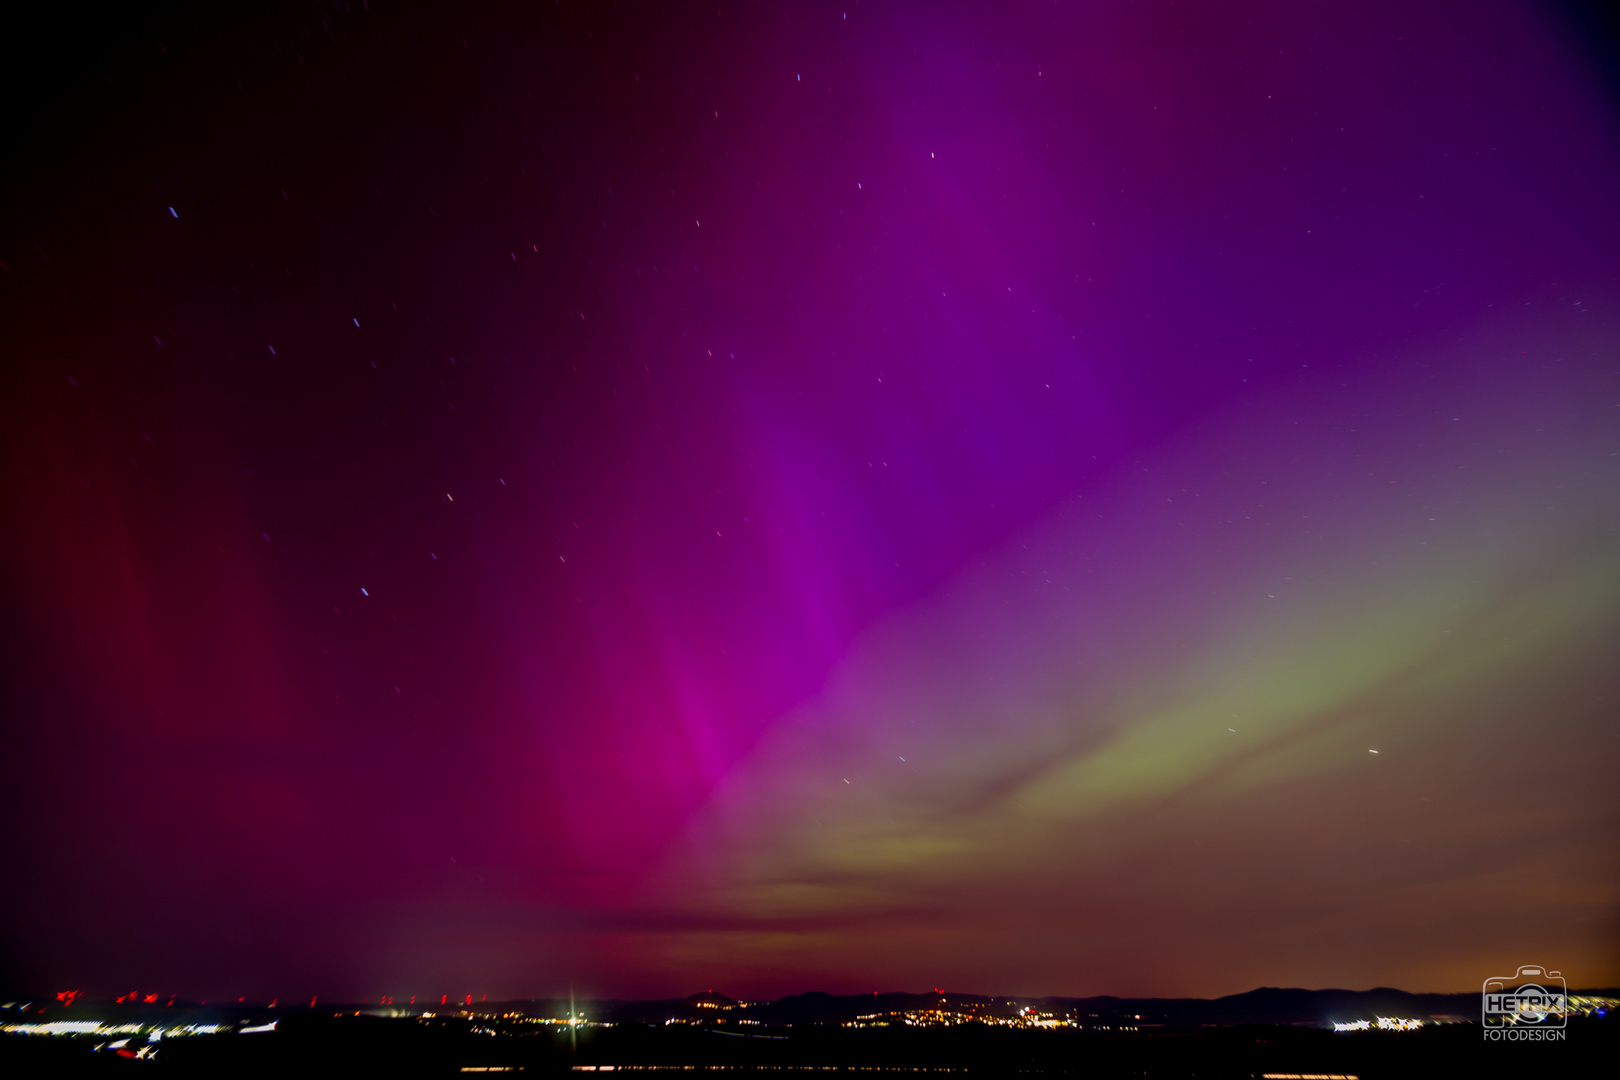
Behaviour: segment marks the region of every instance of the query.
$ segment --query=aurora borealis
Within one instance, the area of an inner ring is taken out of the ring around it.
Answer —
[[[43,29],[40,87],[4,161],[0,254],[5,595],[5,982],[23,989],[156,987],[201,998],[607,995],[947,989],[1024,994],[1222,995],[1261,985],[1460,991],[1531,962],[1563,970],[1571,987],[1620,983],[1620,277],[1616,68],[1582,9],[1520,3],[836,5],[420,5],[290,3],[253,15],[169,8],[89,36],[65,24]]]

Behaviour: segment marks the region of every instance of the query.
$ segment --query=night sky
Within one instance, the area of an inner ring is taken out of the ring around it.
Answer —
[[[1562,970],[1572,987],[1620,983],[1620,133],[1613,57],[1582,9],[1506,2],[1001,3],[434,4],[284,2],[244,14],[229,4],[39,17],[12,38],[0,209],[1,979],[18,992],[154,990],[197,998],[615,995],[948,989],[983,993],[1217,995],[1267,985],[1462,991],[1528,963]]]

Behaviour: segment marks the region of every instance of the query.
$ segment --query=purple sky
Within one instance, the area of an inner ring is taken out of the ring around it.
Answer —
[[[1620,199],[1613,57],[1563,8],[1514,3],[1104,3],[486,7],[292,3],[248,20],[203,7],[40,43],[42,81],[0,174],[0,451],[4,485],[4,980],[16,990],[160,991],[202,998],[607,995],[891,990],[1218,995],[1262,984],[1457,991],[1531,962],[1562,970],[1572,987],[1620,983],[1620,666]]]

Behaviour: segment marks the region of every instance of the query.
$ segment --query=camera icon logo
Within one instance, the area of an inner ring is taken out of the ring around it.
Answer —
[[[1482,991],[1482,1025],[1487,1028],[1530,1028],[1541,1029],[1564,1028],[1567,1018],[1567,987],[1560,973],[1537,966],[1521,966],[1514,976],[1485,979]]]

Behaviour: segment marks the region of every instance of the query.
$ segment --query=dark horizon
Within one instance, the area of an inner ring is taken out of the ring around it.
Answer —
[[[560,989],[644,1001],[711,985],[763,1000],[803,987],[1019,986],[1031,996],[1216,997],[1259,986],[1412,986],[1458,994],[1538,964],[1579,985],[1620,985],[1620,667],[1620,100],[1610,22],[1589,7],[1506,0],[1308,4],[773,2],[703,5],[289,0],[260,11],[184,3],[32,13],[6,44],[7,135],[0,156],[0,800],[0,986],[333,1001],[461,991],[512,1001]]]
[[[720,1014],[698,1011],[719,1000],[726,1009],[752,1010],[752,1015],[797,1016],[830,1023],[868,1007],[894,1011],[928,1005],[1012,1007],[1042,1005],[1080,1006],[1113,1003],[1121,1008],[1192,1007],[1193,1015],[1202,1015],[1197,1006],[1241,1007],[1234,1013],[1209,1012],[1207,1016],[1243,1017],[1236,1022],[1276,1022],[1253,1019],[1283,1010],[1348,1003],[1364,1009],[1373,1002],[1398,1000],[1415,1006],[1464,1010],[1445,1014],[1458,1019],[1471,1018],[1478,1008],[1479,991],[1449,992],[1411,991],[1393,987],[1347,988],[1257,987],[1216,997],[1137,997],[1106,994],[1082,995],[990,994],[939,989],[924,991],[874,991],[869,994],[834,994],[814,989],[764,1000],[735,997],[713,989],[670,998],[631,999],[560,995],[493,1000],[484,995],[442,993],[440,1001],[387,998],[347,1000],[321,998],[255,1001],[207,1001],[155,993],[151,1002],[138,992],[103,998],[74,991],[65,1001],[63,995],[17,996],[4,1007],[64,1019],[71,1009],[102,1009],[114,1005],[157,1016],[172,1010],[201,1010],[248,1013],[324,1014],[358,1008],[365,1015],[413,1015],[443,1009],[446,1016],[466,1013],[489,1014],[521,1006],[538,1016],[547,1007],[603,1023],[645,1022],[655,1013],[686,1008],[688,1016],[703,1018]],[[1569,987],[1569,996],[1609,999],[1609,1008],[1620,1001],[1620,987]]]

